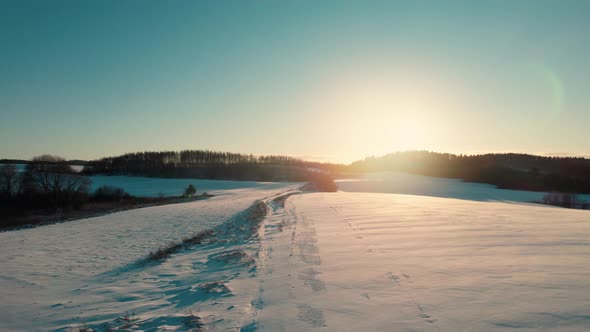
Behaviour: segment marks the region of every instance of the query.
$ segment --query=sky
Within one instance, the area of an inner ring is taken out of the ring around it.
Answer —
[[[49,152],[70,159],[90,159],[138,151],[205,149],[258,154],[284,154],[318,161],[349,162],[373,155],[414,149],[456,153],[516,152],[555,155],[590,155],[590,92],[590,1],[272,1],[60,1],[23,1],[1,0],[0,5],[0,158],[28,158]]]

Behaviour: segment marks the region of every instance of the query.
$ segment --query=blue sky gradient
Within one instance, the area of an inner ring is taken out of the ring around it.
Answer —
[[[549,154],[590,155],[590,144],[587,133],[590,122],[590,19],[590,1],[575,1],[401,1],[1,1],[0,12],[0,158],[26,158],[45,153],[85,159],[143,150],[209,149],[260,154],[284,154],[324,161],[346,162],[372,155],[408,149],[425,149],[452,153],[518,152]]]

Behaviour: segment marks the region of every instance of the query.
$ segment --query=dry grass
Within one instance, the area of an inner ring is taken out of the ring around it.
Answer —
[[[152,261],[157,261],[165,259],[169,257],[173,254],[189,246],[194,245],[201,244],[206,239],[211,239],[215,234],[213,230],[206,230],[196,234],[193,236],[185,238],[180,243],[174,242],[170,242],[166,245],[157,249],[158,250],[153,251],[148,254],[147,260]]]
[[[224,252],[212,258],[213,260],[227,264],[244,263],[251,263],[255,260],[253,258],[241,249],[236,249]]]
[[[198,287],[201,289],[206,293],[209,294],[221,294],[230,293],[231,291],[226,285],[225,283],[221,282],[211,282],[200,286]]]
[[[203,323],[202,318],[197,315],[191,310],[185,312],[185,316],[183,318],[183,323],[186,329],[193,332],[199,332],[204,331],[205,324]]]
[[[192,236],[184,238],[179,242],[170,242],[166,245],[161,247],[154,251],[151,251],[146,258],[147,261],[160,261],[168,258],[173,254],[194,245],[217,242],[222,238],[226,241],[230,241],[234,238],[242,236],[250,237],[256,234],[261,222],[266,216],[268,211],[268,207],[266,203],[262,201],[257,201],[246,210],[245,218],[225,226],[229,229],[225,229],[217,230],[223,234],[217,234],[216,231],[211,229],[200,232]],[[222,236],[230,230],[237,233],[243,230],[243,234],[236,236]],[[246,259],[240,258],[244,262],[252,260],[251,258]]]
[[[201,244],[206,240],[210,240],[207,242],[211,242],[212,237],[216,234],[213,230],[206,230],[201,232],[200,232],[195,235],[191,237],[184,238],[182,241],[185,245],[192,245]]]

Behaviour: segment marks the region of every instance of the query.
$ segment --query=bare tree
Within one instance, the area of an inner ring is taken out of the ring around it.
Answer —
[[[66,164],[64,159],[56,156],[44,155],[33,159],[27,166],[23,178],[23,185],[25,192],[30,195],[41,194],[47,196],[55,206],[65,203],[69,203],[83,195],[87,194],[90,186],[90,181],[86,176],[82,176],[76,173],[70,166]]]
[[[16,193],[18,189],[18,173],[15,164],[6,164],[1,166],[0,167],[0,195],[5,195],[9,197]]]

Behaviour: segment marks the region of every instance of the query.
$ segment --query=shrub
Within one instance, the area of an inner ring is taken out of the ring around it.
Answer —
[[[131,196],[121,188],[116,187],[112,186],[101,186],[94,192],[93,197],[96,201],[110,202],[115,201],[119,201],[130,198]]]
[[[317,191],[324,192],[333,192],[337,191],[337,186],[332,177],[329,173],[319,172],[308,172],[307,177],[308,181],[314,186]]]
[[[204,240],[210,238],[215,235],[214,230],[206,230],[198,233],[190,237],[184,238],[182,242],[178,242],[171,241],[166,245],[161,247],[156,250],[149,253],[147,259],[149,261],[158,261],[163,260],[169,257],[173,254],[189,246],[203,243]]]
[[[584,201],[580,201],[577,194],[568,193],[552,192],[547,194],[543,196],[542,200],[544,204],[564,207],[569,208],[575,208],[579,207],[585,209],[587,203]]]
[[[195,195],[197,191],[194,185],[190,184],[189,185],[189,186],[185,188],[184,195],[182,196],[187,197],[191,197]]]
[[[201,317],[200,317],[191,310],[190,310],[185,313],[187,315],[183,317],[183,323],[187,329],[190,329],[190,331],[196,331],[194,332],[203,331],[205,326],[203,322]]]

